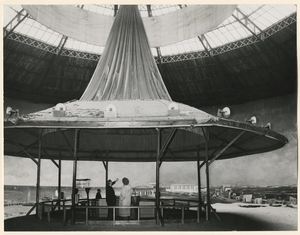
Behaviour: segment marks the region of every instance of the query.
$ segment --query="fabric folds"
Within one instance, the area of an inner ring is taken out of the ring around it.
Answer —
[[[107,100],[134,100],[139,99],[152,100],[156,99],[171,100],[158,69],[153,56],[151,52],[149,43],[140,14],[137,6],[126,5],[122,5],[119,10],[108,38],[106,46],[89,84],[80,100],[90,100],[94,101]]]

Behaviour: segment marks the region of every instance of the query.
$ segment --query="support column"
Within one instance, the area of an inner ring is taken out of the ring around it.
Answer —
[[[156,200],[156,214],[157,216],[156,221],[157,226],[158,224],[159,219],[163,228],[164,226],[164,224],[160,209],[160,195],[159,178],[160,162],[161,144],[161,129],[158,128],[157,131],[157,152],[156,169],[156,196],[155,194]]]
[[[200,157],[199,148],[197,151],[197,171],[198,187],[198,208],[199,216],[197,221],[198,223],[200,222],[201,210],[201,203],[202,205],[201,196],[201,180],[200,176],[201,178],[200,169]]]
[[[205,128],[205,136],[206,136],[205,140],[206,158],[206,175],[207,193],[207,201],[206,216],[206,220],[210,220],[211,216],[210,215],[210,207],[211,209],[210,200],[210,186],[209,175],[209,154],[208,150],[209,134],[208,128]]]
[[[60,152],[59,161],[58,176],[58,204],[60,205],[61,197],[61,150]],[[59,206],[59,211],[60,209],[60,208]]]
[[[39,213],[39,199],[40,183],[40,176],[41,158],[42,142],[42,135],[43,129],[40,129],[39,132],[39,147],[38,154],[37,171],[37,175],[36,192],[36,217],[38,217]]]
[[[108,179],[108,158],[109,154],[107,152],[106,165],[106,182],[104,183],[107,183]]]
[[[58,171],[58,204],[60,205],[61,195],[61,152],[60,137],[59,133],[57,131],[58,135],[57,133],[59,144],[59,161],[58,166],[59,164]],[[60,209],[60,208],[59,206],[59,211]]]
[[[74,144],[74,154],[73,167],[73,174],[72,191],[72,200],[71,214],[72,212],[71,223],[74,224],[75,222],[75,194],[76,184],[77,166],[77,157],[78,133],[78,129],[75,129]]]

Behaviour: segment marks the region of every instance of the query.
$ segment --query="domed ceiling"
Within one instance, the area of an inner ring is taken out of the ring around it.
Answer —
[[[151,48],[160,72],[172,100],[198,108],[206,106],[235,104],[284,95],[297,92],[296,24],[296,5],[256,5],[235,5],[233,12],[220,24],[196,36],[166,45],[156,45]],[[14,98],[36,102],[54,104],[80,98],[88,84],[104,49],[101,45],[89,44],[55,31],[35,20],[33,16],[19,5],[4,5],[4,97]],[[179,15],[189,9],[190,5],[138,5],[144,21],[166,18],[172,15]],[[118,10],[118,5],[76,5],[70,6],[84,14],[100,15],[102,17],[114,17]]]

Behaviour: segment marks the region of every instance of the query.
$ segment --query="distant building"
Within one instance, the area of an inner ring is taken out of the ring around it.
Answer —
[[[259,193],[255,193],[257,194],[253,194],[252,198],[252,202],[255,204],[262,204],[263,202],[263,195]]]
[[[232,191],[232,187],[229,185],[223,185],[223,192],[227,192]]]
[[[172,184],[171,183],[169,191],[170,190],[172,192],[182,192],[193,193],[197,193],[198,191],[198,185],[192,184]]]
[[[243,197],[242,196],[243,202],[250,203],[252,202],[252,196],[254,195],[250,194],[244,194],[242,195]]]
[[[285,198],[285,203],[288,204],[296,205],[297,203],[297,198],[291,196],[287,196],[289,197]]]
[[[149,196],[154,195],[154,188],[150,186],[151,187],[147,186],[137,186],[132,190],[134,190],[134,194],[137,196]]]

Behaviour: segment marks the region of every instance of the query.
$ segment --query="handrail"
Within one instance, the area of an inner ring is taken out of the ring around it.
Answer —
[[[150,205],[128,206],[113,206],[91,205],[76,205],[75,208],[78,209],[85,209],[86,215],[86,225],[88,225],[89,221],[89,212],[88,214],[89,209],[113,209],[113,224],[117,223],[116,222],[116,209],[138,209],[137,220],[138,225],[140,221],[140,210],[143,209],[156,209],[156,205]],[[54,206],[59,208],[62,207],[63,209],[63,222],[67,221],[66,220],[66,209],[72,207],[72,205],[66,205],[65,202],[70,201],[72,200],[69,199],[63,199],[65,200],[60,200],[46,201],[40,202],[38,206],[51,209],[47,210],[47,214],[48,222],[50,222],[50,213],[53,209],[54,205],[53,206],[54,202],[63,202],[63,206],[61,204]],[[199,210],[199,204],[197,205],[190,205],[189,203],[186,205],[160,205],[159,207],[162,211],[162,215],[163,213],[164,208],[181,208],[182,213],[181,214],[181,222],[184,223],[184,210],[187,208],[197,208],[197,221],[199,222],[200,211]],[[42,215],[43,211],[40,207],[40,211],[39,218],[42,219]],[[163,199],[166,200],[170,200],[175,201],[177,200],[169,199]],[[82,199],[79,201],[88,201],[83,199]],[[181,201],[186,201],[184,200],[178,200]]]

